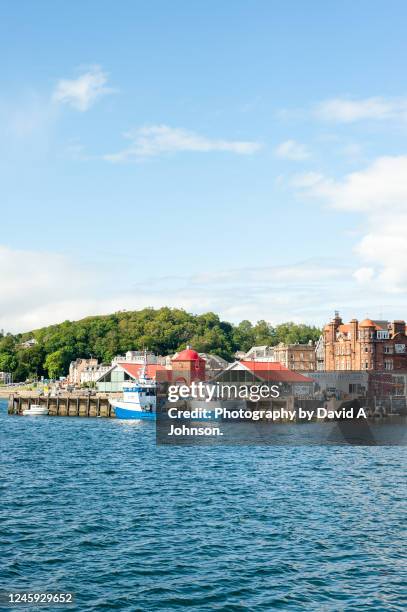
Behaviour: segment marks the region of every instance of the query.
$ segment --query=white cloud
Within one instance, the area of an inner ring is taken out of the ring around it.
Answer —
[[[120,289],[114,272],[101,274],[100,266],[90,268],[54,253],[15,250],[0,246],[0,276],[2,280],[2,290],[0,294],[0,329],[17,332],[26,331],[50,324],[97,314],[105,314],[125,309],[135,310],[150,306],[158,308],[162,306],[181,307],[191,312],[200,313],[210,310],[216,312],[224,319],[236,322],[245,318],[253,320],[265,319],[275,323],[290,320],[321,324],[339,306],[344,315],[353,316],[355,312],[365,313],[366,286],[352,281],[352,274],[360,277],[361,273],[342,263],[326,258],[287,265],[240,269],[223,269],[218,272],[168,278],[131,276],[131,269],[123,285],[126,289]],[[379,286],[377,292],[369,291],[369,307],[383,307],[383,294]],[[393,294],[391,305],[386,310],[389,316],[400,317],[400,295]]]
[[[401,293],[406,295],[407,277],[407,242],[406,238],[407,230],[407,213],[396,213],[393,218],[391,208],[389,212],[383,211],[379,213],[375,212],[368,218],[367,231],[356,247],[356,252],[362,260],[375,268],[375,274],[372,274],[370,280],[376,283],[384,290],[390,293]]]
[[[368,283],[373,279],[374,275],[374,269],[370,267],[362,267],[358,269],[353,273],[353,276],[357,282],[362,283]]]
[[[67,312],[60,311],[58,304],[70,299],[73,294],[77,296],[88,287],[89,275],[79,271],[68,259],[58,254],[41,251],[27,251],[15,249],[0,245],[0,272],[1,284],[0,307],[0,328],[17,330],[34,328],[58,317],[58,313],[65,316]],[[45,309],[48,313],[44,317],[38,314]]]
[[[301,187],[308,196],[320,198],[332,208],[363,214],[363,236],[355,247],[355,253],[364,265],[354,272],[354,277],[359,283],[374,285],[390,293],[406,293],[407,275],[407,156],[380,157],[363,170],[345,175],[342,180],[333,180],[316,173],[313,181],[302,181],[294,178],[294,186]]]
[[[363,170],[348,174],[340,181],[329,179],[317,173],[313,173],[315,180],[312,186],[312,193],[325,199],[334,207],[338,209],[371,213],[376,212],[397,213],[407,210],[407,156],[388,156],[378,158]]]
[[[312,172],[308,172],[295,175],[292,177],[291,182],[292,185],[297,188],[310,188],[314,187],[327,179],[321,173],[310,171]]]
[[[306,159],[310,157],[310,153],[305,145],[294,140],[288,140],[281,143],[276,147],[275,151],[275,155],[280,158],[295,161],[300,161]]]
[[[360,162],[364,159],[363,154],[363,146],[358,143],[348,143],[339,151],[344,157],[348,161],[352,163]]]
[[[139,128],[124,135],[132,143],[123,150],[117,153],[105,155],[104,159],[114,162],[119,162],[135,160],[152,157],[167,153],[186,152],[200,152],[223,151],[246,155],[255,153],[261,147],[260,143],[249,141],[231,141],[211,139],[181,128],[175,128],[165,125],[155,125]]]
[[[114,90],[106,86],[108,78],[107,73],[102,70],[100,66],[95,66],[75,79],[63,79],[59,80],[52,96],[53,103],[65,103],[78,110],[83,112],[87,110],[94,104],[96,100],[105,95],[113,92]]]
[[[317,105],[314,111],[316,116],[322,120],[349,123],[364,120],[399,120],[403,121],[407,120],[407,98],[388,99],[381,97],[372,97],[363,99],[337,98],[326,100]]]
[[[313,322],[324,321],[327,312],[333,310],[333,297],[328,294],[341,292],[336,288],[349,278],[348,269],[327,262],[307,262],[288,266],[224,270],[218,273],[181,277],[140,279],[130,290],[120,291],[112,278],[98,276],[91,269],[80,274],[81,266],[52,253],[42,253],[15,251],[2,247],[0,251],[0,273],[4,279],[4,290],[0,295],[0,327],[8,331],[26,331],[68,319],[73,320],[94,314],[105,314],[125,309],[134,310],[146,307],[181,307],[191,312],[200,313],[211,310],[227,320],[238,321],[244,318],[255,320],[262,318],[280,322],[288,319]],[[92,279],[91,285],[86,281]]]

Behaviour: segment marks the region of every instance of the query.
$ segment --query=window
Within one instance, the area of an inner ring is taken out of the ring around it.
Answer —
[[[384,353],[391,354],[393,353],[393,346],[389,345],[385,345],[384,348]]]
[[[393,370],[393,361],[388,359],[384,361],[384,364],[385,370]]]
[[[389,339],[389,332],[387,331],[386,331],[381,330],[377,331],[377,339]]]

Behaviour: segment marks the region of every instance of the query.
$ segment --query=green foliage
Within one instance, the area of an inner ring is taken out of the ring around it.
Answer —
[[[233,336],[232,334],[234,344],[240,348],[238,349],[247,352],[251,347],[255,345],[255,334],[252,323],[247,320],[242,320],[233,330]]]
[[[275,334],[277,339],[276,343],[283,342],[286,344],[307,344],[309,341],[316,342],[321,334],[321,330],[314,326],[308,326],[304,324],[297,324],[290,322],[276,325]]]
[[[188,343],[199,352],[211,352],[231,361],[236,350],[247,351],[252,345],[274,345],[279,342],[302,343],[318,339],[320,332],[317,328],[287,323],[273,327],[265,321],[258,321],[255,325],[246,320],[235,326],[219,319],[218,315],[211,312],[200,315],[193,315],[181,309],[164,307],[160,309],[146,308],[140,311],[118,312],[110,315],[89,317],[75,322],[67,321],[20,335],[0,334],[0,371],[12,371],[15,381],[44,376],[52,378],[67,374],[70,361],[79,357],[88,358],[93,356],[104,362],[109,362],[115,355],[124,353],[129,350],[141,350],[145,348],[163,356],[184,349]],[[37,344],[25,349],[22,344],[33,337]]]
[[[47,355],[44,364],[44,368],[47,370],[49,378],[56,378],[64,374],[67,370],[69,366],[70,359],[69,355],[70,355],[69,351],[65,351],[64,349],[59,349]]]

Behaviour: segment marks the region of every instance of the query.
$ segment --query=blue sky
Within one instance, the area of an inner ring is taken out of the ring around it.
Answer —
[[[283,1],[175,2],[162,1],[61,3],[3,2],[0,28],[1,84],[0,88],[1,138],[0,329],[21,330],[68,318],[151,305],[180,306],[197,313],[211,308],[228,320],[263,318],[274,323],[285,320],[323,323],[337,307],[346,316],[406,317],[407,254],[405,245],[407,186],[406,128],[407,124],[407,88],[404,75],[407,9],[404,2],[292,2]]]

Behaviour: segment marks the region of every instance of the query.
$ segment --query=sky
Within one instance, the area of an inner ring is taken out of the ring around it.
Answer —
[[[407,7],[403,0],[342,2],[275,0],[196,1],[164,0],[61,2],[2,0],[0,26],[0,329],[16,332],[87,315],[168,305],[198,313],[212,310],[228,321],[265,319],[273,324],[288,320],[322,325],[339,309],[344,318],[407,318],[406,297],[407,265],[407,86],[405,74]]]

